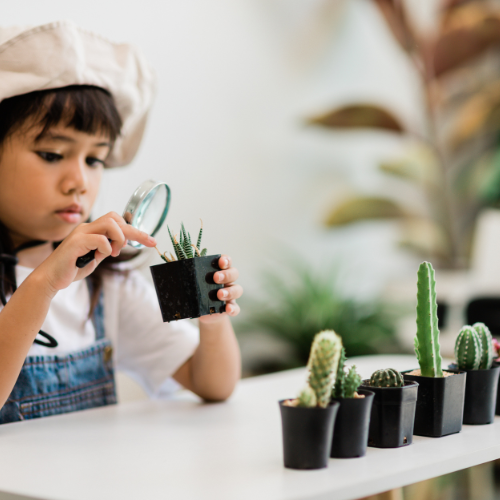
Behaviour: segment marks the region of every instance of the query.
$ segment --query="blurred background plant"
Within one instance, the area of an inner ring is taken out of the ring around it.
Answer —
[[[398,43],[413,63],[419,76],[423,96],[422,112],[425,116],[425,130],[417,130],[406,127],[393,111],[374,103],[352,102],[308,119],[308,123],[334,131],[366,128],[398,134],[407,144],[406,153],[401,157],[382,162],[380,167],[383,172],[411,184],[420,192],[422,203],[418,209],[398,199],[394,191],[384,196],[359,194],[346,198],[332,208],[325,221],[328,227],[338,227],[369,219],[400,219],[402,228],[401,244],[442,268],[452,269],[468,267],[474,226],[483,207],[500,205],[500,5],[496,1],[476,0],[439,0],[434,22],[424,26],[412,12],[416,2],[399,0],[374,0]]]
[[[402,308],[376,301],[363,301],[346,296],[343,292],[341,283],[344,278],[340,276],[340,266],[332,266],[317,272],[302,261],[290,260],[282,269],[265,273],[261,279],[263,294],[259,299],[247,299],[244,304],[245,318],[236,325],[239,336],[263,332],[279,339],[289,346],[288,352],[280,349],[280,357],[273,362],[273,366],[254,366],[250,370],[254,373],[304,366],[307,362],[312,340],[315,334],[322,330],[332,329],[341,336],[348,357],[366,354],[402,352],[396,337],[396,322],[402,313]]]

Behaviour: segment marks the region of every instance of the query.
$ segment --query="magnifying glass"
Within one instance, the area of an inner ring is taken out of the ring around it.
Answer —
[[[170,189],[166,183],[149,180],[144,182],[136,189],[127,203],[123,215],[124,219],[128,224],[154,237],[161,227],[167,215],[171,198]],[[95,249],[83,256],[78,258],[75,265],[79,268],[83,268],[94,259],[95,253]],[[128,240],[128,244],[135,248],[143,248],[143,245],[135,241]]]

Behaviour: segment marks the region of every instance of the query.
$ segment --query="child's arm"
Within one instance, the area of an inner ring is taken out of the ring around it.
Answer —
[[[58,291],[69,286],[72,282],[84,278],[93,271],[100,261],[110,255],[118,255],[128,239],[137,241],[149,247],[154,246],[156,242],[144,233],[126,224],[118,214],[110,213],[89,224],[82,224],[75,229],[42,264],[34,270],[15,292],[0,313],[0,408],[4,405],[16,382],[27,354],[46,317],[52,299]],[[76,259],[91,250],[96,250],[95,259],[83,269],[76,268]]]
[[[214,278],[215,282],[225,284],[225,288],[218,291],[218,299],[226,301],[226,313],[204,316],[199,319],[200,335],[200,343],[192,357],[177,370],[173,377],[176,381],[202,398],[211,401],[221,401],[227,399],[232,393],[241,373],[241,364],[239,348],[229,317],[239,315],[240,308],[234,301],[243,294],[242,286],[233,284],[238,276],[238,271],[231,267],[231,259],[223,254],[218,262],[222,271],[215,273]]]

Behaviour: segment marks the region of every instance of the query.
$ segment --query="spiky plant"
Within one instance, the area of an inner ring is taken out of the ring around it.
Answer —
[[[493,361],[493,351],[492,338],[488,328],[482,323],[477,323],[472,326],[467,325],[462,328],[457,337],[455,345],[455,356],[458,367],[463,370],[490,369]]]
[[[422,262],[418,270],[417,291],[417,306],[416,310],[417,314],[417,332],[414,341],[415,351],[420,367],[422,376],[427,377],[443,377],[441,365],[442,361],[440,353],[439,337],[434,269],[430,262]]]
[[[483,323],[476,323],[472,326],[477,332],[481,342],[481,348],[482,354],[479,369],[490,369],[492,365],[494,357],[493,341],[491,333],[488,327]]]
[[[396,370],[389,368],[375,371],[372,375],[370,379],[370,386],[375,387],[403,387],[404,383],[403,375]]]
[[[169,227],[167,227],[177,259],[178,260],[190,259],[190,258],[206,256],[207,252],[207,248],[201,249],[201,243],[203,231],[203,223],[201,220],[201,226],[196,245],[192,243],[190,233],[186,231],[183,223],[181,223],[181,229],[178,241],[177,235],[172,235]],[[160,256],[165,262],[172,262],[176,260],[171,253],[169,258],[165,253],[163,254],[157,249]]]
[[[308,385],[306,385],[299,394],[297,398],[297,406],[302,407],[314,407],[317,405],[317,401],[316,394],[312,388]]]
[[[338,366],[337,374],[334,386],[332,390],[332,398],[338,399],[341,398],[353,398],[362,381],[361,377],[357,372],[355,366],[352,366],[346,374],[345,369],[345,363],[346,359],[345,354],[345,348],[342,348]]]

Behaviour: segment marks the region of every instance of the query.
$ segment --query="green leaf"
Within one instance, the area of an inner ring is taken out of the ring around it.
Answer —
[[[336,206],[328,215],[325,222],[327,226],[340,226],[363,220],[376,219],[387,219],[403,217],[405,213],[399,205],[393,201],[385,198],[373,197],[354,197]]]

